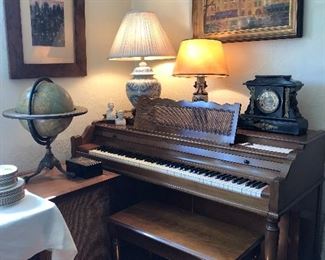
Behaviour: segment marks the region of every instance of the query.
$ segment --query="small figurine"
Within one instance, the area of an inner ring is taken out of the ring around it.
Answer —
[[[115,124],[118,125],[126,125],[126,121],[124,117],[124,112],[123,110],[119,110],[117,113],[117,118],[115,120]]]
[[[112,120],[114,121],[116,118],[114,111],[114,103],[110,102],[109,102],[107,106],[106,119],[107,120],[111,121]]]

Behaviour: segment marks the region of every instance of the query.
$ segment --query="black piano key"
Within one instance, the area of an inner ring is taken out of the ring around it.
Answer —
[[[241,180],[237,181],[237,184],[243,184],[248,181],[250,180],[245,178],[244,178]]]
[[[227,175],[225,174],[221,174],[219,175],[214,178],[219,179],[220,179],[224,177],[225,176]]]
[[[118,155],[145,161],[159,165],[162,165],[173,169],[177,169],[182,171],[186,171],[198,175],[231,182],[235,184],[249,186],[247,187],[252,187],[258,189],[262,188],[268,184],[258,181],[250,180],[242,177],[238,177],[218,172],[184,164],[185,163],[174,162],[157,158],[150,156],[143,155],[132,152],[124,151],[120,149],[114,147],[106,146],[101,146],[96,149],[100,151],[114,153]]]
[[[198,174],[199,175],[203,173],[198,169],[192,169],[191,172],[195,174]]]
[[[229,181],[231,181],[237,177],[235,176],[231,176],[226,179]]]
[[[259,181],[257,181],[257,182],[251,185],[251,187],[255,187],[255,188],[260,184],[262,183]]]
[[[236,184],[240,184],[244,182],[245,178],[241,177],[238,177],[232,180],[232,182]]]
[[[219,172],[214,172],[217,174],[213,177],[216,178],[217,178],[223,174]]]
[[[234,177],[231,181],[232,183],[236,183],[240,178],[238,177]]]
[[[199,169],[197,174],[202,176],[209,177],[210,173],[203,169]]]
[[[248,186],[250,187],[254,187],[254,185],[259,181],[255,181],[255,180],[251,182]]]
[[[210,174],[209,172],[209,177],[213,177],[217,176],[217,173],[215,172],[211,172]]]
[[[226,175],[222,177],[221,180],[226,180],[232,175],[226,174],[224,174]]]
[[[255,187],[258,189],[262,188],[267,185],[267,183],[261,183]]]
[[[250,180],[244,184],[246,185],[244,186],[248,186],[254,181]]]

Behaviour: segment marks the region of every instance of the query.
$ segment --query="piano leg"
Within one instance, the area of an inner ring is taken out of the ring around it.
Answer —
[[[322,205],[323,199],[322,201],[323,195],[323,182],[317,189],[316,193],[317,193],[316,197],[317,205],[315,211],[316,212],[315,217],[315,227],[314,244],[314,250],[313,248],[314,256],[313,254],[314,259],[320,259],[321,253],[322,233],[323,229],[320,227],[322,226],[321,223]]]
[[[266,221],[265,241],[265,259],[268,260],[276,260],[277,258],[279,232],[278,221],[279,223],[279,218],[268,215]]]
[[[116,238],[114,238],[112,242],[113,246],[113,258],[114,260],[118,260],[120,259],[120,255],[119,240]]]

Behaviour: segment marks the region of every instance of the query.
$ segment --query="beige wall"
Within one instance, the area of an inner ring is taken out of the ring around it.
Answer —
[[[125,83],[133,66],[132,63],[111,62],[106,59],[115,34],[125,13],[129,10],[131,4],[129,0],[86,0],[86,30],[88,73],[88,77],[70,78],[55,78],[54,80],[68,91],[71,95],[75,104],[87,107],[89,110],[88,114],[75,118],[72,123],[66,131],[58,136],[53,145],[54,153],[62,160],[68,158],[70,151],[70,136],[80,134],[90,122],[101,118],[106,109],[107,103],[109,99],[113,100],[118,108],[123,109],[131,108],[125,93]],[[44,148],[35,143],[28,132],[21,127],[18,121],[6,119],[0,116],[0,164],[14,164],[24,171],[35,168],[44,152]],[[8,74],[8,66],[3,7],[3,0],[0,4],[0,111],[14,107],[21,93],[33,83],[35,79],[17,80],[10,80]]]
[[[88,70],[88,76],[81,78],[58,78],[54,80],[69,91],[74,100],[75,104],[86,106],[89,110],[87,115],[75,118],[70,126],[54,143],[54,150],[61,160],[69,157],[69,139],[71,135],[80,134],[87,124],[94,120],[99,119],[105,111],[108,99],[114,102],[119,109],[126,109],[132,107],[126,98],[124,85],[134,64],[130,62],[115,62],[106,60],[114,36],[124,15],[130,8],[153,11],[157,14],[176,50],[181,40],[192,37],[191,20],[191,0],[86,0],[86,27]],[[325,117],[323,100],[325,99],[325,36],[324,32],[325,22],[325,2],[321,0],[305,1],[304,35],[302,39],[279,40],[225,44],[225,51],[231,76],[225,79],[208,79],[208,88],[210,100],[221,103],[228,102],[240,102],[243,106],[242,110],[246,109],[248,101],[248,92],[242,83],[253,78],[255,74],[292,74],[294,78],[306,84],[298,96],[302,113],[309,120],[311,129],[325,129]],[[29,134],[14,120],[5,119],[0,116],[0,163],[15,163],[22,171],[35,168],[39,159],[43,153],[43,148],[33,142]],[[0,5],[0,111],[14,106],[19,96],[35,80],[10,80],[8,76],[8,70],[3,8],[3,4]],[[162,97],[177,99],[191,99],[194,79],[175,78],[171,76],[173,62],[150,62],[162,84]]]
[[[89,110],[88,114],[74,119],[70,127],[58,137],[53,146],[55,154],[62,160],[69,158],[69,140],[72,135],[81,134],[83,130],[91,121],[99,119],[105,111],[108,99],[113,101],[118,109],[127,109],[131,107],[126,97],[124,85],[133,67],[133,63],[123,62],[110,62],[106,60],[114,36],[124,15],[130,8],[153,11],[157,14],[176,50],[181,40],[192,37],[191,20],[191,0],[86,0],[86,27],[88,70],[88,76],[81,78],[59,78],[54,80],[69,92],[74,100],[75,104],[86,106]],[[309,120],[311,129],[325,129],[325,65],[325,0],[309,0],[305,2],[304,19],[304,37],[300,39],[279,40],[225,44],[225,52],[231,76],[225,79],[208,79],[210,100],[221,103],[228,102],[240,102],[246,108],[248,101],[248,92],[242,83],[252,78],[257,74],[291,74],[295,79],[300,80],[306,84],[298,97],[301,112]],[[35,168],[43,153],[44,149],[35,143],[27,132],[14,120],[5,119],[0,116],[0,164],[14,164],[24,171]],[[8,76],[8,66],[3,7],[3,0],[0,4],[0,111],[14,107],[21,93],[32,84],[34,80],[10,80]],[[194,80],[175,78],[171,76],[173,62],[152,62],[158,78],[162,83],[162,97],[177,99],[191,99]]]
[[[305,1],[304,12],[304,38],[234,43],[224,44],[225,53],[231,77],[224,79],[208,79],[209,100],[221,103],[228,102],[240,102],[242,106],[242,112],[246,109],[248,101],[248,90],[241,84],[257,75],[270,74],[280,74],[291,75],[294,79],[302,81],[305,85],[298,95],[299,106],[302,113],[309,121],[311,129],[325,129],[325,115],[324,111],[325,91],[325,0],[311,0]],[[133,9],[152,11],[156,13],[175,46],[178,47],[180,40],[192,37],[191,18],[191,0],[132,0]],[[162,96],[179,99],[186,98],[191,99],[193,79],[180,79],[158,74],[157,78],[161,80],[163,87]],[[163,65],[153,67],[158,73]]]
[[[299,107],[304,117],[308,119],[311,129],[325,129],[325,23],[325,0],[307,0],[304,6],[304,36],[300,39],[276,40],[262,41],[258,42],[230,43],[224,45],[226,57],[230,72],[230,77],[223,79],[210,79],[208,83],[209,100],[221,103],[228,102],[240,102],[242,106],[242,113],[246,108],[248,101],[248,91],[242,83],[253,78],[257,74],[290,74],[295,79],[302,81],[305,85],[298,95]],[[132,5],[134,9],[154,11],[157,15],[176,47],[181,40],[192,37],[191,24],[191,0],[163,0],[159,1],[149,0],[132,0]],[[191,98],[193,80],[173,78],[169,76],[160,74],[157,76],[163,84],[162,96],[179,99],[186,98]],[[325,239],[323,241],[322,259],[325,259]],[[153,68],[159,72],[165,65],[161,64]]]

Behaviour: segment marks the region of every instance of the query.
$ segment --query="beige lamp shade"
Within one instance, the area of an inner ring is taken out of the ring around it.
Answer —
[[[221,77],[229,76],[227,66],[225,60],[222,44],[220,41],[208,39],[191,39],[182,41],[177,55],[176,62],[173,73],[174,76],[188,77],[195,76],[204,76],[213,75]]]
[[[161,26],[157,17],[154,13],[146,12],[131,11],[127,13],[122,22],[114,40],[109,56],[109,60],[139,60],[143,58],[147,60],[168,59],[175,58],[176,53],[165,32]]]
[[[133,106],[136,107],[138,100],[141,96],[146,96],[150,98],[159,98],[161,91],[161,84],[154,78],[154,74],[152,70],[143,60],[151,60],[170,59],[175,58],[176,53],[160,23],[156,15],[150,12],[129,11],[126,15],[123,20],[113,42],[109,56],[109,60],[118,60],[122,61],[135,60],[142,60],[138,66],[132,72],[132,79],[127,82],[126,87],[126,92],[129,99]]]

